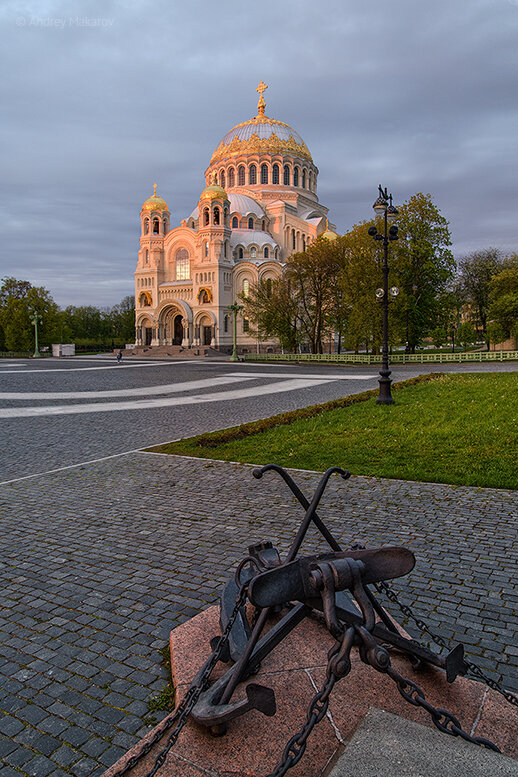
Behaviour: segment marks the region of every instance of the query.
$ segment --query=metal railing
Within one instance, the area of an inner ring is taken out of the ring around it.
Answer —
[[[513,351],[479,351],[467,352],[426,354],[428,353],[413,354],[395,353],[390,355],[390,363],[395,364],[429,363],[498,362],[518,360],[518,350]],[[248,353],[241,356],[245,361],[300,362],[315,362],[365,364],[379,364],[382,360],[381,354],[288,354],[270,353],[264,354]]]

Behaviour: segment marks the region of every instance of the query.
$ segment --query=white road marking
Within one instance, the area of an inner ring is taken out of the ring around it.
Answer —
[[[175,366],[186,362],[158,362],[144,363],[140,362],[135,364],[120,363],[122,364],[114,363],[107,366],[81,367],[42,369],[6,370],[0,370],[0,374],[13,373],[36,373],[44,375],[51,375],[60,372],[74,372],[79,371],[81,372],[103,370],[119,370],[131,368],[169,366]],[[199,363],[197,359],[193,359],[189,362]]]
[[[132,396],[141,395],[146,396],[163,394],[215,387],[222,385],[244,381],[253,380],[254,375],[235,375],[210,378],[178,383],[171,383],[153,386],[99,391],[51,392],[0,392],[0,399],[9,400],[19,400],[38,399],[45,400],[56,399],[60,400],[69,399],[87,399]]]
[[[345,375],[338,373],[319,374],[315,373],[304,374],[291,372],[287,373],[276,373],[264,372],[245,373],[239,372],[232,372],[227,375],[234,376],[245,376],[273,378],[286,378],[313,379],[338,380],[366,380],[378,378],[378,375]]]
[[[200,404],[223,401],[229,401],[256,396],[291,391],[326,384],[330,379],[315,378],[310,380],[298,379],[285,380],[264,386],[232,390],[216,393],[178,397],[168,397],[140,400],[129,400],[124,402],[98,403],[71,405],[41,406],[0,409],[0,418],[45,417],[60,415],[94,413],[115,411],[155,409],[161,407],[178,407],[193,404]]]

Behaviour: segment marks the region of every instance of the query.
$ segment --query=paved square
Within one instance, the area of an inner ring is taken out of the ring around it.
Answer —
[[[150,719],[146,701],[163,688],[167,680],[160,653],[172,628],[215,601],[220,585],[228,578],[250,542],[269,539],[285,550],[301,519],[301,509],[281,481],[272,472],[259,482],[251,477],[251,467],[134,452],[119,458],[2,486],[0,665],[0,757],[5,765],[0,775],[99,775],[145,732]],[[518,593],[516,586],[518,497],[512,492],[354,477],[347,482],[332,477],[319,512],[345,546],[358,539],[370,545],[402,543],[414,551],[419,561],[410,576],[394,585],[408,603],[420,599],[415,611],[445,637],[464,642],[476,662],[511,689],[518,689],[518,626],[515,616]],[[320,476],[314,473],[294,474],[306,493],[311,495]],[[320,542],[308,541],[308,551],[321,546]]]

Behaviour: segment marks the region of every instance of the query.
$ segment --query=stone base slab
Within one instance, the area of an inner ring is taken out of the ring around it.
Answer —
[[[229,724],[227,735],[215,738],[191,721],[187,724],[159,772],[159,777],[265,777],[273,771],[290,736],[301,728],[305,720],[308,703],[325,680],[328,650],[335,642],[323,625],[313,619],[306,619],[263,661],[260,672],[252,680],[275,690],[277,714],[269,718],[254,710]],[[335,685],[327,714],[309,738],[305,755],[289,773],[290,777],[323,777],[330,774],[353,734],[373,707],[428,727],[436,737],[455,743],[455,739],[437,731],[425,710],[411,706],[400,695],[392,680],[361,662],[357,650],[353,648],[351,673]],[[459,677],[453,684],[447,684],[443,671],[430,667],[415,672],[404,657],[395,653],[390,657],[394,667],[402,674],[420,685],[428,701],[453,713],[468,733],[490,739],[509,757],[518,759],[518,710],[509,705],[499,694],[474,681]],[[177,689],[176,702],[180,701],[203,661],[210,655],[209,639],[219,633],[219,607],[212,607],[173,630],[170,637],[173,680]],[[166,733],[159,744],[128,773],[133,777],[143,777],[152,767],[167,738]],[[105,773],[103,777],[113,777],[142,744],[141,742]],[[227,665],[218,664],[213,674],[214,680],[227,670]],[[245,695],[244,686],[236,691],[235,699]],[[142,741],[148,740],[154,735],[152,730]],[[491,753],[498,760],[501,756]]]

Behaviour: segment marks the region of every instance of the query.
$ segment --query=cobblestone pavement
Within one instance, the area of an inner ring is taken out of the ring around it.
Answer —
[[[170,629],[214,602],[221,584],[228,578],[250,542],[269,539],[285,550],[301,519],[301,510],[280,479],[271,473],[257,482],[247,466],[138,453],[130,455],[2,486],[1,500],[0,733],[0,777],[31,775],[35,777],[95,777],[111,764],[149,728],[147,699],[160,692],[167,680],[159,649],[165,647]],[[409,577],[394,583],[406,602],[418,601],[415,611],[443,636],[464,642],[477,663],[514,690],[518,689],[517,554],[516,539],[518,496],[508,491],[353,477],[346,483],[332,477],[319,512],[344,545],[360,540],[370,545],[402,543],[415,552],[418,564]],[[312,494],[319,475],[299,472],[294,475],[307,495]],[[307,550],[321,547],[312,534]]]

